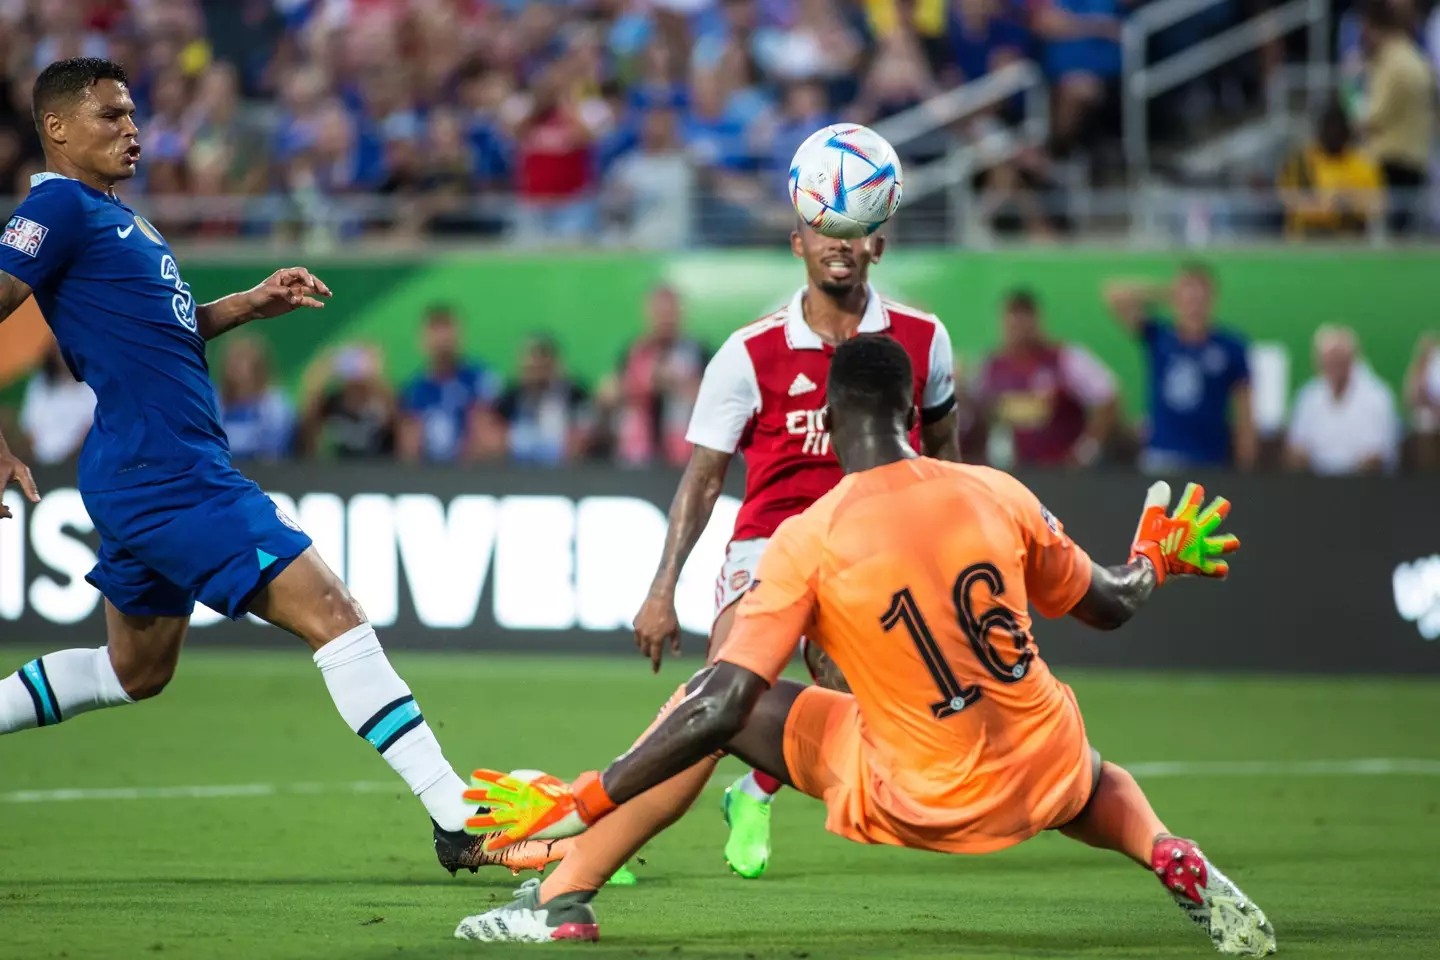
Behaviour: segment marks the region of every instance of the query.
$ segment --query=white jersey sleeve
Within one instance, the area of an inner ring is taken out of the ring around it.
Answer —
[[[706,367],[697,396],[686,438],[689,443],[727,453],[735,453],[742,434],[760,407],[760,393],[753,363],[742,337],[737,333],[728,338]]]
[[[1101,360],[1084,347],[1067,343],[1062,347],[1059,359],[1061,374],[1072,393],[1086,406],[1096,406],[1113,400],[1117,394],[1114,376]]]
[[[922,410],[929,411],[940,409],[948,410],[955,398],[954,356],[950,336],[945,326],[937,319],[935,323],[935,333],[932,339],[929,358],[929,368],[922,396]]]

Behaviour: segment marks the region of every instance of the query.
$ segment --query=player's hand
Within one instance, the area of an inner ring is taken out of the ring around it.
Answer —
[[[0,495],[12,481],[18,484],[26,498],[32,503],[38,503],[40,496],[29,467],[0,444]],[[13,517],[11,511],[0,502],[0,519]]]
[[[1229,512],[1230,503],[1218,496],[1201,512],[1205,492],[1199,484],[1188,483],[1174,514],[1167,516],[1171,495],[1170,485],[1162,480],[1150,486],[1130,554],[1131,560],[1144,555],[1156,570],[1157,583],[1163,583],[1167,575],[1196,575],[1222,579],[1228,575],[1228,562],[1218,558],[1239,548],[1239,540],[1232,534],[1213,535]]]
[[[650,595],[634,619],[635,642],[641,652],[651,660],[653,672],[658,672],[667,643],[672,653],[678,655],[681,651],[681,633],[673,599]]]
[[[514,775],[486,769],[476,769],[471,777],[472,788],[464,792],[463,798],[484,808],[465,822],[465,830],[472,834],[490,834],[483,847],[492,853],[518,842],[531,839],[557,839],[576,835],[614,808],[599,785],[599,774],[592,771],[577,777],[577,784],[587,784],[579,792],[602,799],[587,812],[584,801],[570,785],[554,777],[542,774],[527,781]]]
[[[255,319],[266,319],[282,315],[298,308],[323,308],[324,304],[320,298],[329,298],[332,294],[330,288],[306,268],[297,266],[278,270],[263,282],[246,293],[252,315]]]

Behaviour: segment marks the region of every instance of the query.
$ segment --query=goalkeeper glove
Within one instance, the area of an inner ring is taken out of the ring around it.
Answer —
[[[1159,480],[1149,488],[1129,559],[1144,556],[1154,567],[1158,585],[1169,575],[1197,575],[1223,579],[1228,573],[1228,562],[1218,558],[1239,548],[1239,539],[1230,534],[1212,536],[1229,512],[1230,503],[1218,496],[1202,512],[1200,508],[1205,492],[1199,484],[1187,483],[1175,513],[1167,516],[1171,495],[1170,484]]]
[[[472,787],[463,794],[464,799],[485,808],[466,821],[465,830],[473,834],[491,833],[483,847],[492,853],[518,842],[531,839],[556,839],[577,835],[615,809],[616,805],[606,792],[598,772],[588,771],[569,784],[545,773],[531,777],[480,769],[472,774]]]

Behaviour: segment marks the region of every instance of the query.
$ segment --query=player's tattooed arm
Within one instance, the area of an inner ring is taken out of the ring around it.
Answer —
[[[618,805],[665,781],[726,746],[744,727],[757,702],[769,687],[764,678],[740,666],[722,661],[698,672],[687,684],[686,695],[648,735],[603,771],[602,782],[606,793]]]
[[[953,407],[947,413],[932,422],[924,422],[923,416],[921,429],[922,451],[928,457],[954,462],[961,462],[961,457],[958,424],[958,411]]]
[[[38,502],[39,495],[29,468],[11,452],[2,432],[0,435],[0,495],[12,481],[19,485],[25,497],[32,502]],[[30,286],[23,281],[0,270],[0,323],[6,319],[33,294]],[[0,502],[0,520],[11,517],[11,511]]]
[[[32,289],[24,281],[0,270],[0,322],[4,321],[32,295]]]
[[[1106,567],[1092,563],[1092,575],[1089,589],[1070,611],[1070,615],[1091,627],[1101,630],[1113,630],[1125,624],[1151,596],[1157,584],[1155,569],[1146,557],[1138,557],[1126,565]]]
[[[637,647],[651,660],[653,669],[658,670],[666,644],[675,654],[679,652],[680,630],[674,607],[674,595],[683,566],[708,523],[721,492],[732,454],[697,445],[694,449],[670,508],[668,525],[660,562],[645,602],[635,620],[634,627]]]

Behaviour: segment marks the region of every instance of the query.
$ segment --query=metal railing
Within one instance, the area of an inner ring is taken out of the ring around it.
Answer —
[[[161,229],[173,245],[186,251],[220,247],[228,254],[270,254],[277,248],[314,255],[351,254],[404,256],[450,246],[516,246],[510,223],[515,201],[508,197],[430,199],[432,215],[443,217],[448,229],[435,230],[430,222],[415,222],[416,200],[368,195],[322,197],[307,220],[290,197],[138,197],[129,201]],[[1440,239],[1440,189],[1390,193],[1386,202],[1406,210],[1426,228],[1402,238],[1388,234],[1382,216],[1370,216],[1365,233],[1297,238],[1286,230],[1286,206],[1277,188],[1189,188],[1153,182],[1134,188],[1056,190],[1033,198],[1036,206],[1046,217],[1069,226],[1055,231],[1056,238],[1116,244],[1138,248],[1199,247],[1295,241],[1373,246]],[[966,179],[966,204],[919,205],[903,208],[895,224],[900,237],[961,238],[968,247],[1028,241],[1035,236],[1022,230],[1006,238],[984,221],[985,199]],[[783,244],[794,218],[776,214],[784,200],[756,204],[743,245]],[[735,245],[733,238],[721,239],[734,222],[707,218],[704,194],[691,197],[695,214],[692,246]],[[554,246],[627,248],[624,233],[598,231]],[[983,140],[966,151],[1007,150],[1001,134],[990,145]],[[0,217],[16,204],[13,198],[0,198]]]
[[[1050,136],[1050,109],[1048,89],[1043,72],[1032,61],[1014,62],[877,123],[874,128],[903,154],[906,146],[936,132],[948,130],[1021,96],[1022,120],[1012,129],[994,123],[976,134],[959,131],[948,138],[949,146],[942,157],[906,170],[905,195],[908,205],[939,193],[947,194],[948,237],[954,242],[965,241],[975,202],[974,175],[1014,159],[1023,150],[1044,144]]]
[[[1147,64],[1147,43],[1156,34],[1210,8],[1222,0],[1163,0],[1140,10],[1126,20],[1122,33],[1122,59],[1125,79],[1123,99],[1123,151],[1133,178],[1142,182],[1150,172],[1150,142],[1148,130],[1148,110],[1150,101],[1214,70],[1221,65],[1260,48],[1298,29],[1307,29],[1307,68],[1313,75],[1328,69],[1329,0],[1293,0],[1268,10],[1154,64]],[[1321,85],[1313,82],[1306,87],[1314,93]]]
[[[980,112],[1003,103],[1019,94],[1043,93],[1045,82],[1042,72],[1033,62],[1026,60],[1008,64],[984,76],[941,93],[922,103],[875,123],[873,128],[899,150],[921,137],[953,125]],[[1027,99],[1025,109],[1028,119],[1032,114],[1048,127],[1048,98],[1036,97],[1034,103]]]

